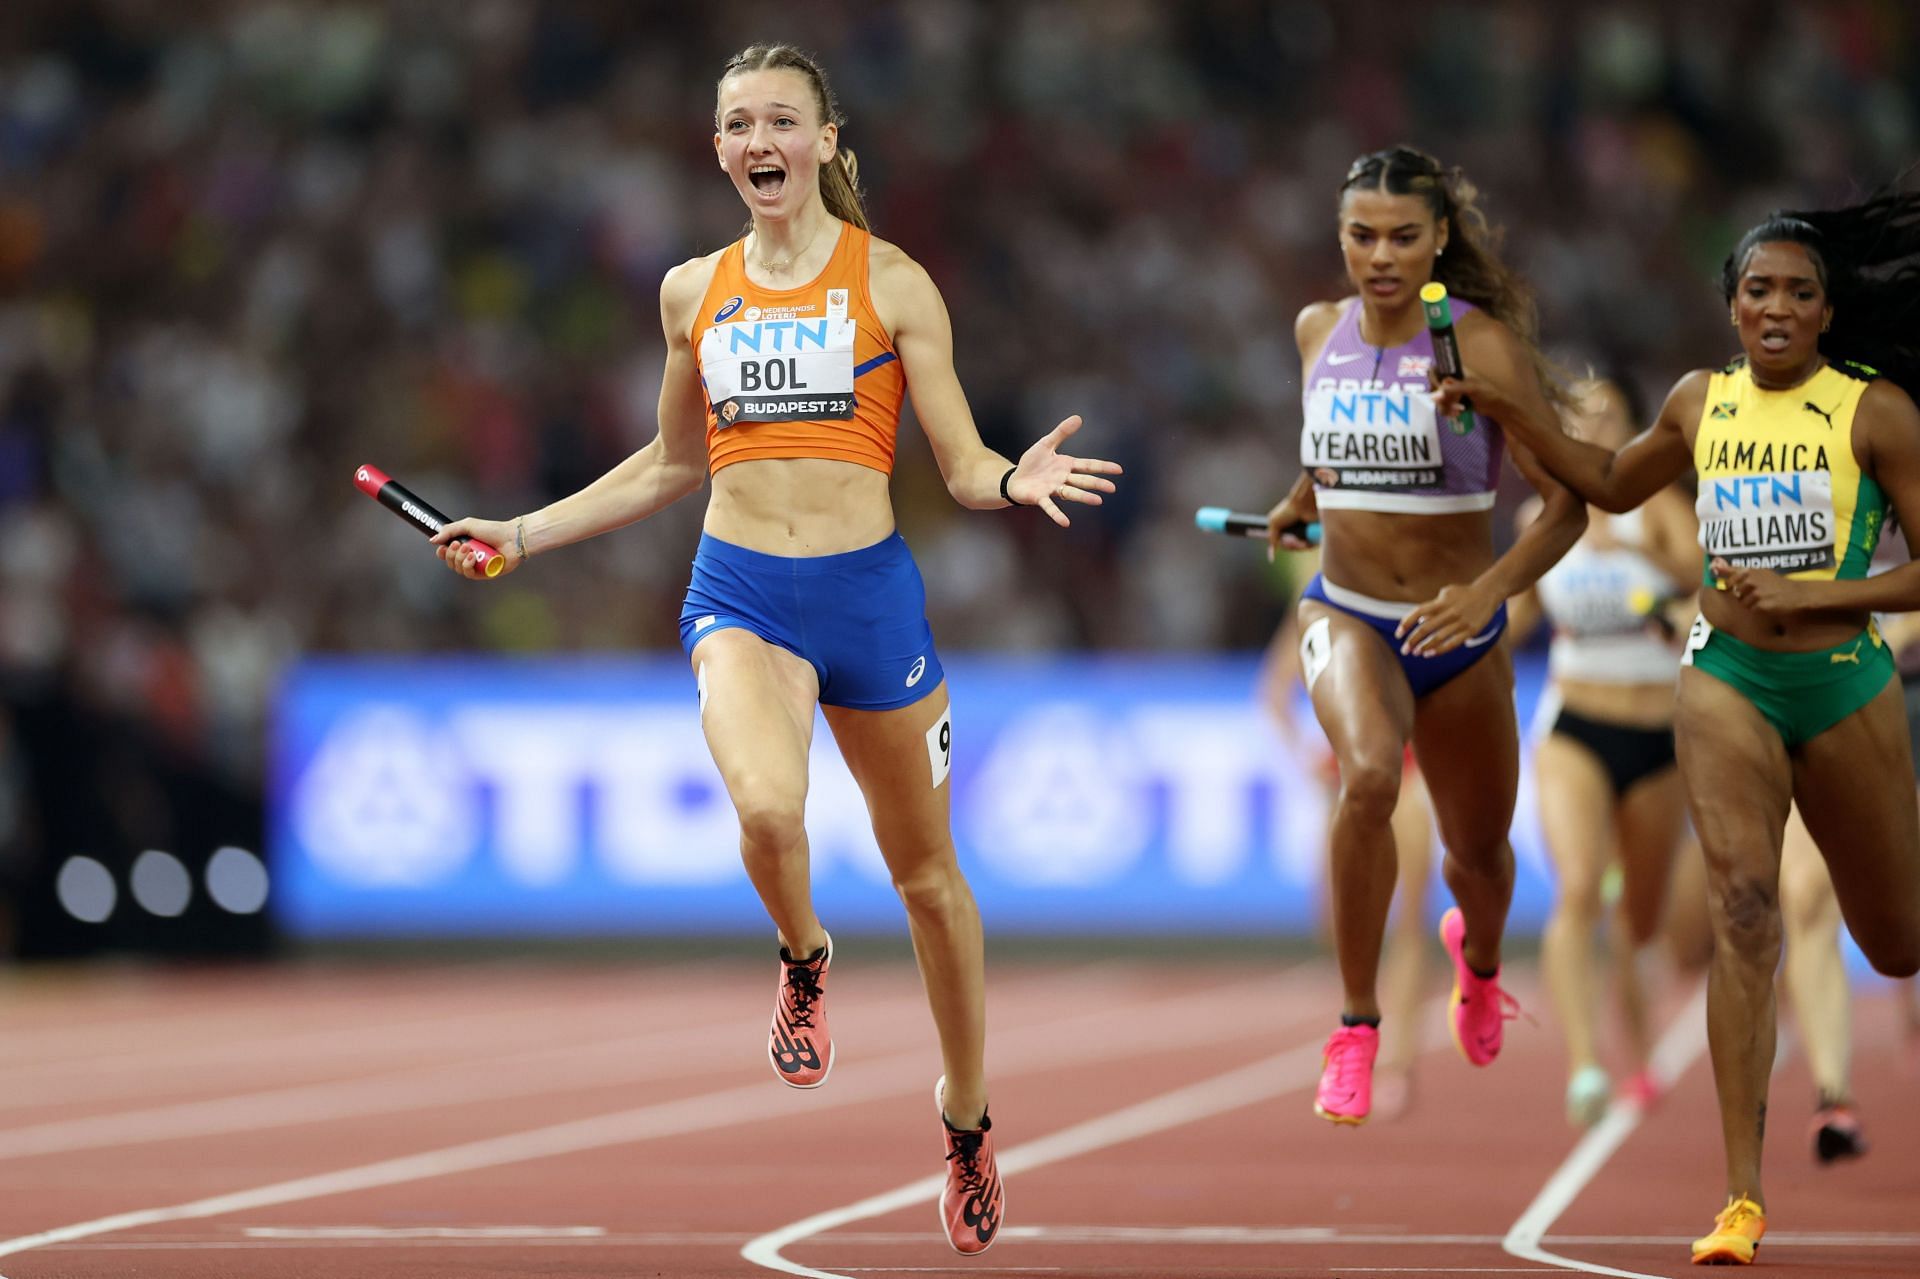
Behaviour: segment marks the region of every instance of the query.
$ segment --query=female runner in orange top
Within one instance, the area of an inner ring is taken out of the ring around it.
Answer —
[[[969,509],[1035,505],[1064,527],[1067,503],[1099,505],[1119,465],[1059,452],[1082,420],[1069,416],[1013,463],[982,444],[953,368],[950,323],[939,292],[921,265],[867,231],[852,154],[837,145],[842,118],[823,73],[807,55],[789,46],[752,46],[730,59],[717,86],[715,156],[752,215],[743,239],[668,272],[660,296],[668,352],[655,440],[579,492],[511,521],[458,520],[436,537],[446,563],[470,578],[477,572],[450,538],[464,533],[501,548],[510,572],[530,556],[641,520],[699,488],[709,471],[714,484],[680,628],[697,679],[704,733],[740,820],[744,866],[778,930],[782,965],[768,1054],[782,1082],[805,1088],[823,1084],[834,1060],[822,997],[833,946],[811,903],[804,809],[816,702],[869,806],[876,838],[903,901],[941,1044],[945,1074],[937,1089],[948,1156],[941,1219],[954,1249],[979,1253],[995,1240],[1004,1205],[986,1118],[982,928],[949,833],[949,698],[924,612],[922,580],[896,527],[888,487],[902,396],[909,393],[952,496]]]

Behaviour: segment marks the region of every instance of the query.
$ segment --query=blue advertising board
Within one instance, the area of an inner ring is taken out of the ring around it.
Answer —
[[[623,659],[313,659],[291,671],[277,704],[269,792],[269,840],[277,918],[294,937],[732,933],[769,927],[739,861],[735,817],[702,738],[694,680],[680,658]],[[1031,933],[1312,933],[1320,926],[1327,800],[1322,738],[1302,700],[1293,737],[1279,731],[1255,695],[1257,664],[1253,657],[955,658],[946,663],[953,703],[952,808],[958,854],[990,929]],[[898,929],[903,919],[862,800],[822,721],[815,730],[807,823],[818,910],[833,928]],[[1551,879],[1537,833],[1531,774],[1523,775],[1513,838],[1519,869],[1513,921],[1529,929],[1543,920]],[[1518,665],[1523,732],[1540,688],[1540,662],[1523,652]]]

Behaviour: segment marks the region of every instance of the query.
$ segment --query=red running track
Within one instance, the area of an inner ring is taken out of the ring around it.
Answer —
[[[1502,1060],[1476,1071],[1453,1055],[1431,1006],[1412,1110],[1399,1120],[1340,1130],[1310,1115],[1311,1088],[1339,987],[1327,964],[1128,961],[996,964],[989,1004],[996,1135],[1009,1189],[1009,1225],[983,1258],[958,1258],[938,1235],[930,1193],[942,1151],[930,1092],[940,1066],[912,967],[861,957],[856,944],[836,956],[831,1004],[839,1054],[831,1081],[813,1093],[781,1088],[763,1059],[772,963],[313,965],[206,972],[132,969],[30,970],[0,979],[0,1276],[11,1279],[117,1276],[751,1276],[784,1273],[887,1278],[920,1275],[1306,1277],[1692,1273],[1685,1248],[1720,1204],[1717,1124],[1693,991],[1673,990],[1662,1002],[1678,1084],[1645,1121],[1623,1110],[1583,1145],[1561,1119],[1558,1035],[1526,970],[1513,983],[1541,1024],[1513,1023]],[[1768,1158],[1772,1226],[1758,1263],[1772,1276],[1920,1275],[1920,1165],[1914,1159],[1920,1068],[1889,998],[1868,991],[1856,1007],[1856,1087],[1875,1152],[1851,1166],[1816,1168],[1804,1140],[1811,1087],[1791,1054],[1776,1081]]]

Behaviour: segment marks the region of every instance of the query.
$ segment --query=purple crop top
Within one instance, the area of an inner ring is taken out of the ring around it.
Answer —
[[[1428,374],[1433,358],[1432,339],[1425,328],[1406,344],[1382,348],[1363,341],[1359,326],[1361,306],[1357,298],[1348,304],[1306,378],[1301,443],[1303,468],[1311,474],[1319,508],[1432,514],[1490,509],[1494,504],[1504,442],[1498,426],[1480,415],[1464,433],[1457,423],[1437,419],[1429,397]],[[1455,316],[1471,307],[1454,299]]]

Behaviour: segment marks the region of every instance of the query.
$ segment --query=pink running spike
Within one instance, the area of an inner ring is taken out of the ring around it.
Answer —
[[[1519,1016],[1519,1004],[1501,988],[1498,974],[1482,979],[1469,968],[1463,955],[1465,924],[1461,909],[1452,907],[1441,917],[1439,936],[1454,966],[1455,980],[1449,1007],[1449,1023],[1457,1049],[1469,1063],[1480,1067],[1490,1064],[1501,1051],[1505,1022]]]
[[[992,1140],[990,1119],[983,1113],[979,1129],[957,1130],[948,1122],[944,1110],[944,1075],[936,1084],[936,1097],[947,1154],[945,1181],[940,1200],[941,1221],[951,1248],[964,1255],[976,1255],[987,1250],[994,1242],[1004,1217],[1004,1185],[998,1173]]]
[[[794,1088],[814,1088],[824,1083],[833,1065],[833,1048],[824,1006],[824,981],[833,955],[830,935],[825,946],[806,960],[795,961],[783,946],[780,951],[781,974],[776,993],[776,1007],[770,1027],[769,1050],[771,1063],[781,1081]]]
[[[1372,1074],[1379,1046],[1379,1029],[1368,1025],[1343,1026],[1329,1036],[1323,1056],[1323,1072],[1319,1082],[1314,1105],[1315,1114],[1336,1124],[1357,1125],[1366,1122],[1372,1107]]]

